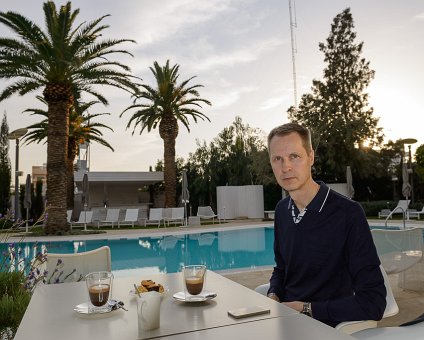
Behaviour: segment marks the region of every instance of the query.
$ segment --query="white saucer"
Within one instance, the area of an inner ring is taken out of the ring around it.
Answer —
[[[74,307],[74,311],[81,314],[102,314],[111,312],[112,310],[106,303],[106,305],[102,307],[98,307],[94,308],[92,306],[89,302],[84,302],[86,303],[82,303]]]
[[[188,302],[201,302],[213,299],[218,295],[214,292],[208,291],[206,290],[201,293],[202,294],[191,296],[190,295],[189,299],[186,299],[184,291],[178,292],[173,295],[173,298],[179,301]]]

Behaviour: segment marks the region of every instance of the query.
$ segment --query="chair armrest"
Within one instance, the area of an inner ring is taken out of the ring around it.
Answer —
[[[377,321],[371,320],[366,320],[362,321],[348,321],[339,323],[335,328],[343,333],[348,334],[352,334],[359,331],[366,329],[372,328],[376,328],[377,326]]]

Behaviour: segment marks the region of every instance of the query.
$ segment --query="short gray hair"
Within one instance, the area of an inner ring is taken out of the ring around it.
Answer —
[[[297,133],[301,138],[305,149],[309,154],[312,150],[311,134],[309,129],[300,125],[296,123],[287,123],[276,127],[272,129],[268,136],[267,140],[268,146],[268,151],[270,148],[270,144],[273,137],[278,136],[285,136],[291,133]]]

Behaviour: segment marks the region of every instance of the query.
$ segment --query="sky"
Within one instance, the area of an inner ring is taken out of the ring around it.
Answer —
[[[203,111],[212,121],[190,121],[190,133],[181,124],[176,143],[176,155],[187,159],[190,152],[196,151],[196,140],[209,142],[234,122],[236,116],[241,116],[243,123],[268,133],[273,127],[288,122],[287,109],[294,104],[292,51],[288,0],[96,0],[73,0],[72,7],[81,9],[76,23],[94,20],[104,15],[111,14],[103,22],[111,27],[103,32],[103,38],[121,38],[134,39],[137,43],[121,45],[135,56],[123,56],[118,59],[129,66],[133,74],[142,78],[143,82],[154,85],[150,68],[155,60],[162,66],[169,58],[171,65],[180,64],[180,81],[196,76],[191,84],[203,84],[199,94],[212,102],[212,106],[205,106]],[[353,16],[357,36],[356,43],[364,42],[363,57],[370,61],[370,66],[376,73],[368,89],[369,101],[388,141],[413,137],[419,141],[412,146],[412,150],[424,143],[422,109],[424,69],[424,2],[420,0],[319,0],[293,0],[295,11],[295,61],[298,102],[301,95],[310,91],[313,79],[322,79],[324,63],[318,44],[327,40],[334,17],[349,7]],[[115,153],[100,145],[93,144],[90,149],[90,171],[146,171],[163,157],[163,143],[157,131],[139,133],[141,129],[126,128],[131,114],[127,113],[119,118],[120,113],[131,104],[131,99],[126,92],[112,88],[98,88],[109,100],[110,106],[94,106],[89,113],[110,112],[110,116],[102,116],[101,122],[113,128],[113,132],[104,129],[104,138],[114,147]],[[35,123],[40,119],[23,112],[26,108],[45,108],[34,98],[37,93],[21,96],[15,95],[0,103],[0,117],[6,112],[10,131]],[[41,0],[0,0],[0,11],[17,11],[44,28],[44,20]],[[26,174],[31,172],[31,166],[46,163],[46,145],[21,144],[19,151],[19,167],[24,173],[19,182],[24,183]],[[15,141],[10,142],[11,171],[15,171]],[[0,23],[0,36],[12,37],[12,33]],[[0,80],[0,90],[10,82]],[[65,4],[56,0],[57,5]]]

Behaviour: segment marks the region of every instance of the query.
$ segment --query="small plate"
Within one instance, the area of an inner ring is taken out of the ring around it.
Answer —
[[[173,298],[179,301],[188,302],[201,302],[213,299],[218,295],[214,292],[209,291],[205,290],[201,294],[193,296],[192,296],[187,300],[186,300],[184,291],[178,292],[173,295]]]
[[[86,303],[82,303],[74,307],[74,311],[81,314],[102,314],[111,312],[113,310],[107,305],[103,306],[105,307],[100,307],[93,309],[90,310],[91,304],[88,302],[84,302]]]

